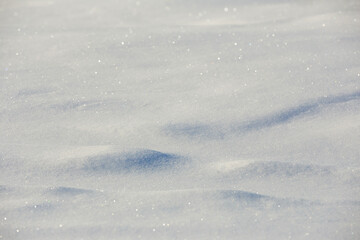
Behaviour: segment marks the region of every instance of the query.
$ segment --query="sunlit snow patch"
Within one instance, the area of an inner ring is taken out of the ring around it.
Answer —
[[[215,170],[223,176],[232,177],[246,178],[279,177],[285,177],[308,176],[322,176],[332,174],[332,168],[328,166],[322,166],[311,164],[304,164],[284,162],[270,161],[269,162],[261,161],[256,162],[252,161],[232,161],[230,162],[212,164],[210,167]]]

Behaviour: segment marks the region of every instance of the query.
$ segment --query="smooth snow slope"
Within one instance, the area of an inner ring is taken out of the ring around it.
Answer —
[[[115,0],[1,0],[0,8],[0,239],[315,239],[360,239],[360,3],[356,0],[238,0],[151,0],[147,1]]]

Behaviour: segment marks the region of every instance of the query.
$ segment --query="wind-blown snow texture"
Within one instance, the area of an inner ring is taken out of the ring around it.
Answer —
[[[118,0],[1,0],[0,8],[0,239],[342,239],[360,239],[360,2],[356,0],[238,0],[152,0],[146,1]]]

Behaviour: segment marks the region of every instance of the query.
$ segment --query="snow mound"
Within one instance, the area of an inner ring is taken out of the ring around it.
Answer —
[[[249,207],[261,209],[266,208],[270,209],[271,208],[287,207],[294,206],[292,207],[314,205],[316,203],[308,200],[302,199],[296,199],[280,198],[246,191],[236,190],[220,190],[218,193],[220,197],[222,203],[226,205],[230,205],[232,209],[245,207]]]
[[[112,153],[90,157],[87,160],[84,165],[84,169],[88,171],[96,172],[119,173],[123,173],[137,171],[144,171],[149,172],[153,171],[170,169],[184,162],[185,158],[182,157],[175,154],[164,153],[157,151],[145,149],[146,150],[141,150],[132,152],[120,153]]]
[[[215,209],[229,210],[232,211],[238,209],[243,209],[247,208],[256,209],[278,209],[279,206],[286,207],[297,207],[321,205],[322,203],[299,198],[285,198],[248,191],[243,190],[223,189],[187,189],[180,191],[168,191],[148,193],[150,198],[156,194],[161,195],[162,199],[170,200],[171,204],[170,204],[163,200],[156,204],[160,208],[168,209],[177,206],[178,209],[182,209],[184,204],[190,204],[194,206],[198,205],[201,209],[201,203],[205,200]]]

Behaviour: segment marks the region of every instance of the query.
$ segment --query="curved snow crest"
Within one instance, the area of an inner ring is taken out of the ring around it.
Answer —
[[[228,202],[228,205],[232,205],[234,204],[240,207],[244,207],[267,208],[274,208],[294,206],[302,206],[306,205],[321,204],[317,203],[303,199],[295,199],[279,198],[275,197],[246,191],[236,190],[220,190],[218,193],[223,201]]]
[[[54,89],[46,88],[24,88],[19,90],[16,96],[18,98],[25,97],[29,97],[43,95],[49,94],[55,92],[55,90]]]
[[[182,136],[195,139],[197,138],[202,139],[200,138],[215,139],[222,139],[225,137],[225,133],[223,129],[220,129],[216,126],[212,126],[204,124],[198,123],[194,124],[190,123],[180,123],[178,124],[171,124],[163,128],[163,132],[167,135],[174,137]]]
[[[10,190],[8,186],[4,185],[0,185],[0,194],[5,193],[6,193]]]
[[[45,201],[34,205],[17,208],[17,211],[22,212],[29,212],[33,214],[34,214],[38,213],[46,215],[50,213],[50,212],[55,210],[58,206],[57,204],[51,203]]]
[[[230,199],[234,200],[250,202],[256,202],[261,200],[270,199],[272,198],[270,197],[265,195],[261,195],[261,194],[244,191],[236,190],[220,190],[219,193],[223,199]]]
[[[83,169],[87,171],[103,173],[103,172],[110,173],[125,173],[137,171],[144,172],[149,172],[163,170],[168,170],[180,165],[180,164],[184,163],[186,159],[184,157],[174,154],[161,152],[147,149],[137,151],[122,153],[111,153],[90,157],[87,160],[84,164]]]
[[[46,105],[45,107],[49,109],[59,113],[62,112],[81,111],[88,110],[110,110],[114,111],[123,110],[128,110],[132,107],[132,103],[131,102],[127,100],[122,100],[124,101],[110,99],[106,100],[90,99],[92,100],[72,100],[55,103],[50,105]]]
[[[48,189],[45,193],[50,193],[51,195],[62,196],[75,196],[77,195],[90,194],[94,192],[91,190],[79,188],[67,187],[60,186],[58,187],[52,187]]]
[[[223,139],[225,136],[233,134],[246,134],[251,132],[273,127],[278,125],[285,124],[296,119],[310,115],[315,114],[325,107],[337,104],[345,103],[351,101],[360,99],[360,91],[334,96],[326,96],[295,106],[254,119],[245,121],[241,123],[235,123],[228,126],[217,124],[213,125],[204,123],[185,123],[171,124],[163,128],[163,132],[167,135],[174,137],[183,136],[188,138],[215,139]]]
[[[245,165],[240,165],[237,167],[232,163],[229,163],[235,166],[233,169],[225,168],[227,167],[222,165],[230,164],[228,163],[219,164],[211,167],[216,169],[223,177],[249,178],[254,178],[277,177],[284,177],[309,176],[323,176],[332,174],[332,168],[327,166],[323,166],[308,164],[304,164],[272,161],[270,162],[262,162],[251,162]]]

